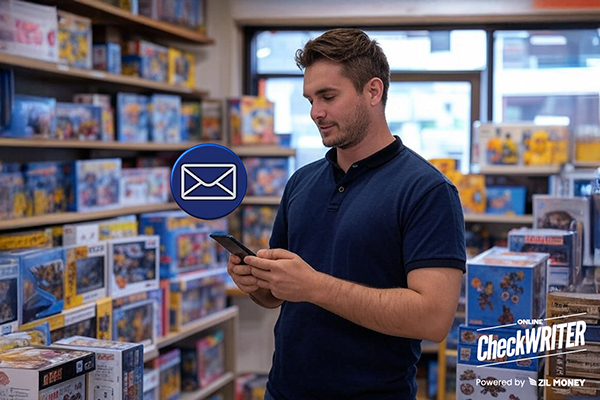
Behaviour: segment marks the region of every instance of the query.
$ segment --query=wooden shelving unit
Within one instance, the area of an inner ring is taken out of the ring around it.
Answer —
[[[116,142],[90,141],[67,140],[47,139],[24,139],[0,138],[0,147],[37,148],[55,148],[59,149],[70,148],[77,149],[100,150],[137,151],[150,151],[154,152],[169,151],[184,151],[200,143],[196,142],[172,143],[154,143],[150,142],[146,143]]]
[[[557,174],[561,171],[563,165],[537,166],[524,166],[502,165],[494,165],[492,166],[488,165],[486,166],[482,166],[478,168],[474,168],[473,172],[488,175],[512,175],[519,176],[517,175],[526,176],[547,176]]]
[[[282,147],[274,146],[264,146],[258,145],[256,146],[232,146],[230,149],[240,157],[291,157],[296,155],[296,150],[291,148]]]
[[[600,167],[600,161],[573,161],[573,166],[577,168],[586,168],[595,169]]]
[[[474,223],[495,223],[518,224],[527,224],[529,225],[533,223],[533,215],[514,215],[492,214],[482,214],[468,213],[464,215],[465,222]]]

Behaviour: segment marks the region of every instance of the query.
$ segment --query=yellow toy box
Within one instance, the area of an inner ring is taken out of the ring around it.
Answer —
[[[71,66],[84,69],[92,69],[92,27],[90,19],[62,11],[58,11],[58,30],[59,52],[59,61]]]
[[[277,144],[277,138],[274,131],[274,103],[263,97],[247,96],[228,100],[229,134],[233,145]]]
[[[168,83],[172,84],[185,86],[190,88],[195,86],[195,58],[193,54],[177,49],[170,47],[168,49]]]

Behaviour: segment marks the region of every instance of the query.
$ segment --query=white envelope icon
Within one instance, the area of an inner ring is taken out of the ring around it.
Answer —
[[[236,197],[236,175],[237,168],[235,164],[229,164],[185,164],[181,165],[181,200],[234,200]],[[201,177],[203,171],[209,172],[210,176],[214,176],[215,171],[219,172],[221,170],[225,171],[215,179],[211,179],[211,183]],[[192,177],[194,184],[185,188],[186,176]],[[225,181],[231,174],[232,180],[227,179],[227,185]],[[202,194],[196,193],[204,190]]]

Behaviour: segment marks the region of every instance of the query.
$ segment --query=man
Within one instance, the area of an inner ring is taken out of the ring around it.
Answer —
[[[420,339],[440,341],[447,335],[456,310],[465,263],[463,214],[456,188],[435,168],[402,144],[388,129],[384,111],[389,83],[389,65],[381,48],[362,31],[355,29],[334,29],[311,41],[296,53],[296,63],[304,70],[304,95],[311,104],[311,117],[318,126],[324,145],[331,148],[325,158],[299,169],[288,181],[275,221],[269,249],[260,250],[255,257],[245,257],[245,266],[237,256],[231,256],[228,269],[239,288],[264,307],[282,307],[275,329],[275,351],[265,399],[287,400],[296,399],[414,399],[416,395],[416,364],[420,356]]]

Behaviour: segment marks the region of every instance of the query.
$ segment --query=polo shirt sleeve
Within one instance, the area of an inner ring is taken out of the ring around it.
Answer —
[[[466,259],[463,211],[456,187],[445,180],[426,192],[415,204],[405,222],[403,248],[405,269],[407,274],[414,269],[428,267],[448,267],[460,269],[464,272]]]

